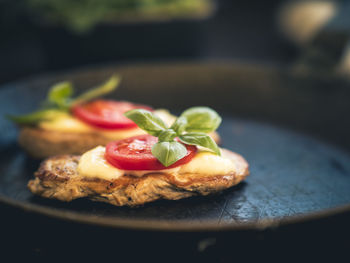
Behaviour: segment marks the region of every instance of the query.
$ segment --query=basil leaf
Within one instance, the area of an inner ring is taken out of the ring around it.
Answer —
[[[37,111],[32,113],[21,115],[15,116],[11,115],[7,115],[6,118],[18,124],[35,124],[41,121],[53,119],[58,116],[56,115],[62,113],[62,111],[49,109],[51,110],[45,110]]]
[[[42,105],[41,110],[36,111],[31,113],[17,116],[11,115],[4,116],[8,119],[18,124],[35,124],[41,121],[55,118],[59,114],[67,112],[72,105],[72,104],[77,103],[84,102],[103,95],[115,90],[120,82],[121,78],[115,74],[106,82],[100,86],[85,93],[81,95],[74,100],[70,97],[73,95],[73,85],[67,81],[56,84],[51,88],[47,96],[47,98]]]
[[[219,147],[217,145],[213,139],[208,135],[204,133],[198,133],[192,132],[194,133],[189,133],[179,136],[180,141],[186,144],[200,146],[210,150],[215,153],[215,154],[220,156],[221,154]]]
[[[181,116],[182,117],[178,117],[171,127],[171,129],[172,129],[178,134],[182,134],[185,130],[188,123],[187,124],[187,119],[185,117]]]
[[[213,131],[217,129],[219,126],[221,122],[221,118],[218,114],[218,113],[211,109],[207,107],[192,107],[181,114],[180,118],[186,118],[187,122],[186,126],[185,126],[184,130],[188,132],[201,132],[208,133]]]
[[[161,142],[169,141],[168,142],[175,140],[174,139],[177,135],[177,134],[174,130],[170,129],[166,129],[166,130],[160,132],[158,136],[158,140]]]
[[[62,82],[54,85],[49,91],[47,100],[49,105],[56,106],[59,108],[64,109],[68,109],[69,107],[70,102],[70,98],[73,93],[73,87],[71,83],[66,81],[67,82]]]
[[[148,133],[152,135],[158,137],[159,133],[167,129],[167,127],[163,120],[151,112],[143,109],[134,109],[124,113],[125,116],[135,122],[138,126],[140,128],[144,130]]]
[[[104,95],[109,93],[115,90],[118,86],[121,80],[121,77],[117,75],[113,75],[108,81],[103,84],[84,93],[77,97],[71,104],[75,104],[85,102]]]
[[[187,155],[187,151],[186,147],[182,144],[178,142],[173,141],[171,142],[159,142],[153,145],[152,150],[152,154],[166,167],[167,167],[173,164]]]

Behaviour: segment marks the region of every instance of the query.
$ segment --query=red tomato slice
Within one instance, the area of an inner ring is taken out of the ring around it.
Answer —
[[[111,142],[106,146],[106,150],[105,157],[108,162],[114,166],[120,169],[127,170],[159,170],[177,167],[178,166],[189,162],[194,156],[197,150],[196,146],[186,145],[187,151],[187,155],[170,166],[166,167],[162,164],[152,155],[151,151],[152,147],[158,140],[158,138],[150,135],[144,134],[146,135],[140,135],[117,141]]]
[[[125,112],[133,109],[140,108],[148,110],[153,110],[149,107],[144,105],[135,104],[128,102],[122,101],[100,100],[96,100],[91,102],[90,102],[73,106],[71,110],[74,116],[84,122],[96,127],[106,129],[119,129],[136,127],[137,125],[131,120],[127,118],[123,115]]]

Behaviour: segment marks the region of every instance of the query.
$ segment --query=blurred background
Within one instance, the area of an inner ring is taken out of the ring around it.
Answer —
[[[302,71],[315,70],[319,72],[346,74],[350,65],[350,60],[348,40],[350,33],[350,1],[282,0],[253,0],[249,1],[237,0],[81,0],[77,1],[63,0],[0,0],[0,83],[48,71],[63,70],[94,64],[119,63],[138,61],[207,59],[234,60],[272,64],[280,66],[290,66]]]

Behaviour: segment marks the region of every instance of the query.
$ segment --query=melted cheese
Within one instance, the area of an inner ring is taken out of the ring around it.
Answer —
[[[123,170],[118,169],[111,165],[106,161],[104,157],[105,151],[105,147],[99,146],[87,152],[81,156],[78,167],[78,173],[86,177],[95,177],[102,178],[108,180],[117,178],[123,175]]]
[[[51,120],[46,120],[39,123],[38,125],[41,129],[61,132],[86,133],[90,132],[93,128],[87,124],[86,124],[78,119],[67,113],[62,113],[55,118]]]
[[[71,115],[67,113],[61,113],[57,115],[57,118],[50,120],[40,122],[39,125],[40,128],[45,130],[62,132],[77,133],[97,133],[101,134],[106,137],[113,139],[120,139],[124,138],[138,135],[146,133],[137,127],[136,128],[126,129],[111,130],[101,129],[94,127],[83,122]],[[165,110],[156,110],[155,113],[166,123],[170,126],[174,121],[177,118]]]
[[[192,173],[190,174],[211,175],[225,175],[234,172],[236,168],[234,162],[227,157],[225,151],[222,151],[222,156],[218,156],[208,152],[203,151],[197,153],[193,159],[189,163],[170,169],[161,170],[161,172],[171,174],[175,176],[178,175]],[[126,173],[126,171],[113,166],[106,161],[104,157],[105,151],[105,147],[99,146],[82,155],[78,167],[78,172],[81,176],[99,178],[107,180],[116,179]],[[159,172],[159,170],[155,171],[138,171],[128,170],[127,173],[128,174],[140,177],[153,172]]]

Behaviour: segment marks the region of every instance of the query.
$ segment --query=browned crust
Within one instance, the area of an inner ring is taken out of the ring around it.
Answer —
[[[106,137],[99,133],[72,133],[66,132],[50,131],[34,127],[23,127],[20,131],[18,139],[20,146],[32,157],[40,159],[46,158],[52,156],[69,154],[72,155],[80,155],[89,150],[97,146],[102,145],[104,146],[113,139]],[[215,132],[211,134],[211,135],[216,142],[220,143],[220,136]]]
[[[31,156],[35,158],[46,158],[51,156],[67,154],[78,155],[82,154],[87,151],[99,145],[106,145],[111,139],[104,136],[98,133],[74,133],[51,131],[41,129],[34,127],[23,127],[20,131],[18,139],[20,146]]]
[[[157,173],[150,173],[141,177],[137,177],[127,174],[114,180],[106,180],[98,178],[88,178],[82,177],[77,174],[77,167],[79,160],[79,156],[62,156],[50,158],[42,162],[38,170],[35,174],[35,179],[29,181],[28,186],[32,193],[48,198],[58,199],[64,201],[70,201],[77,198],[87,197],[93,200],[105,202],[118,206],[135,206],[160,199],[167,199],[174,200],[188,197],[196,195],[206,195],[224,190],[237,184],[243,180],[249,173],[248,164],[243,157],[230,151],[230,158],[236,163],[236,171],[232,173],[224,175],[212,175],[184,174],[180,176],[175,176],[171,174]]]

